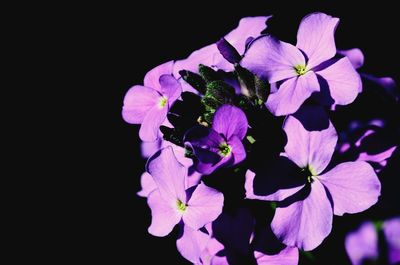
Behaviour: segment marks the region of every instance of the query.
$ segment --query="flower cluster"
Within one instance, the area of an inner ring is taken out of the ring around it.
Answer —
[[[360,49],[337,50],[334,35],[340,19],[321,13],[313,13],[303,18],[298,29],[296,45],[281,41],[269,34],[267,26],[270,17],[248,17],[241,20],[238,27],[215,43],[194,52],[186,59],[164,63],[146,74],[143,85],[133,86],[125,96],[122,114],[125,121],[132,124],[140,124],[139,136],[142,141],[142,155],[149,159],[141,179],[142,189],[137,195],[147,198],[153,219],[147,232],[158,237],[169,235],[174,228],[179,229],[177,248],[183,257],[195,264],[298,264],[299,250],[309,251],[317,248],[332,231],[333,215],[354,214],[367,210],[377,202],[381,192],[381,185],[377,173],[384,168],[398,145],[399,122],[381,116],[365,115],[361,119],[351,114],[351,105],[362,104],[361,96],[375,91],[394,104],[399,100],[393,80],[387,77],[381,78],[358,72],[365,59]],[[346,246],[355,240],[349,239]]]

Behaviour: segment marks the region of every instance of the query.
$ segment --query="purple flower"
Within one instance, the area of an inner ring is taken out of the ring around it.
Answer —
[[[359,76],[348,59],[344,57],[338,60],[331,60],[336,54],[336,48],[334,38],[334,32],[340,19],[321,13],[313,13],[302,19],[297,35],[297,46],[277,40],[270,36],[263,36],[252,42],[243,59],[241,64],[262,78],[267,78],[270,83],[280,82],[279,89],[270,95],[266,104],[268,108],[273,114],[279,116],[295,113],[305,100],[310,97],[312,93],[320,91],[326,93],[333,99],[335,104],[345,105],[354,101],[358,94],[361,83]]]
[[[298,263],[299,257],[299,253],[297,248],[290,247],[286,247],[281,251],[278,254],[272,255],[265,254],[261,252],[255,251],[254,254],[255,257],[258,265],[283,265],[281,264],[290,265],[297,265]]]
[[[305,184],[280,190],[267,196],[260,196],[255,194],[254,183],[254,173],[248,172],[246,182],[246,196],[251,199],[272,200],[283,200],[288,198],[287,203],[283,203],[277,207],[271,226],[274,233],[285,245],[297,247],[306,250],[311,250],[317,247],[331,231],[333,215],[342,215],[346,213],[355,213],[363,211],[375,204],[380,194],[380,183],[373,169],[368,163],[359,161],[342,163],[327,171],[325,170],[329,163],[334,152],[337,140],[337,134],[331,122],[326,130],[318,131],[307,131],[296,117],[290,116],[286,120],[283,127],[288,139],[285,148],[285,156],[307,173]]]
[[[150,193],[147,201],[152,213],[152,222],[148,230],[150,234],[157,236],[165,236],[171,232],[174,226],[182,220],[184,224],[195,230],[200,228],[216,219],[221,214],[223,205],[223,194],[214,189],[208,187],[202,183],[196,186],[192,193],[185,191],[185,179],[187,176],[187,169],[181,164],[177,160],[171,147],[166,147],[158,152],[150,158],[147,164],[147,171],[152,176],[154,181],[158,188]]]
[[[177,240],[176,245],[178,250],[184,258],[190,261],[194,264],[201,264],[200,259],[207,246],[211,240],[210,235],[200,230],[196,230],[186,225],[183,228],[183,233],[181,237]]]
[[[141,124],[139,135],[143,141],[154,142],[158,137],[159,127],[166,119],[168,111],[172,105],[180,96],[182,90],[179,82],[171,75],[173,62],[171,61],[157,67],[147,73],[144,79],[144,86],[136,85],[129,90],[125,96],[122,114],[125,121],[132,124]]]
[[[382,226],[384,236],[387,246],[387,253],[379,253],[378,230],[372,222],[364,222],[357,230],[350,233],[346,236],[345,243],[346,251],[353,265],[363,265],[365,261],[369,260],[373,261],[377,261],[381,255],[385,255],[389,265],[395,264],[400,261],[400,218],[396,217],[385,221]]]
[[[217,169],[222,166],[226,167],[235,165],[244,160],[246,156],[246,152],[242,143],[241,142],[247,133],[248,123],[246,116],[242,110],[234,106],[228,105],[222,105],[215,113],[212,125],[212,128],[200,127],[196,127],[187,132],[185,139],[185,144],[190,147],[191,147],[198,160],[196,163],[196,170],[203,174],[210,174]]]

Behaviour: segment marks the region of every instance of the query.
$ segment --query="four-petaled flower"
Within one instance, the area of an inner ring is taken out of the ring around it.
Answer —
[[[248,126],[248,122],[246,116],[242,110],[234,106],[228,105],[224,105],[216,110],[211,128],[203,127],[202,126],[196,127],[189,131],[185,137],[185,143],[192,149],[198,160],[196,164],[196,170],[203,174],[210,174],[221,166],[230,166],[238,164],[245,159],[246,153],[242,141],[247,132]]]
[[[270,83],[280,82],[279,89],[270,95],[266,104],[269,110],[274,114],[278,116],[295,113],[306,99],[310,97],[313,92],[321,91],[325,97],[333,99],[335,104],[345,105],[354,101],[360,89],[361,79],[346,56],[338,60],[331,60],[336,54],[336,48],[334,38],[334,32],[340,19],[321,13],[314,13],[303,18],[298,31],[296,46],[278,40],[270,36],[262,36],[252,42],[243,59],[241,65],[263,78],[267,78]]]

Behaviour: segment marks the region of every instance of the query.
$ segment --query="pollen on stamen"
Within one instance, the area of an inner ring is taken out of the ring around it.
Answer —
[[[307,71],[307,69],[305,65],[296,65],[294,68],[297,74],[300,75],[304,75]]]
[[[158,104],[159,107],[161,108],[165,107],[165,106],[167,103],[167,98],[163,96],[164,97],[160,97]]]
[[[219,150],[219,154],[224,157],[229,156],[232,150],[232,149],[230,145],[224,142],[225,143],[221,143],[218,148]]]
[[[180,200],[178,198],[176,205],[177,203],[177,210],[183,212],[185,212],[187,208],[187,205]]]

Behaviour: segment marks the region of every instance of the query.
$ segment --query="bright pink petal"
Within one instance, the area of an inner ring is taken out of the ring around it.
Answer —
[[[153,179],[153,178],[149,173],[145,172],[141,175],[141,187],[142,189],[138,192],[137,193],[138,196],[143,197],[148,197],[148,195],[156,189],[157,189],[157,186]]]
[[[122,111],[122,115],[125,121],[132,124],[138,124],[142,123],[145,117],[150,110],[157,104],[157,100],[162,96],[155,90],[151,88],[142,86],[135,86],[128,90],[125,96],[124,101],[123,109]]]
[[[172,230],[176,224],[178,224],[182,217],[182,213],[175,209],[174,205],[165,200],[160,194],[158,189],[151,193],[148,197],[148,204],[151,209],[152,219],[151,224],[147,231],[152,235],[162,237],[168,235]]]
[[[254,254],[255,257],[258,265],[296,265],[298,264],[299,256],[299,252],[297,248],[291,247],[286,247],[278,253],[273,255],[268,255],[261,252],[255,251]]]
[[[353,265],[363,265],[363,261],[366,259],[371,259],[376,260],[379,254],[378,251],[378,234],[374,225],[372,222],[363,223],[359,229],[348,234],[345,239],[345,248],[348,255]]]
[[[159,190],[161,195],[166,202],[171,202],[175,207],[178,199],[184,203],[186,202],[185,183],[185,178],[187,175],[187,169],[181,164],[177,160],[171,147],[170,146],[160,150],[148,160],[146,167],[148,172],[153,178]]]
[[[191,262],[195,264],[200,264],[200,257],[202,253],[207,246],[207,245],[210,240],[210,236],[203,232],[199,230],[194,230],[185,224],[184,229],[182,237],[177,240],[176,245],[178,250],[182,256]]]
[[[170,107],[172,106],[173,102],[174,102],[180,97],[182,90],[180,83],[171,75],[163,75],[159,78],[159,82],[161,86],[161,93],[165,96],[166,96]]]
[[[297,76],[297,74],[294,67],[300,65],[305,65],[305,59],[301,52],[294,45],[277,40],[270,36],[264,36],[255,40],[250,46],[240,64],[260,77],[267,78],[271,84],[278,81]]]
[[[359,75],[353,67],[347,57],[342,58],[330,66],[316,73],[325,79],[328,85],[329,89],[330,95],[335,102],[335,104],[346,105],[352,103],[356,98],[358,94],[361,89],[360,86],[362,86],[361,80]]]
[[[166,118],[168,110],[167,106],[162,107],[162,108],[157,105],[156,105],[148,111],[148,112],[145,116],[141,125],[139,132],[140,139],[143,141],[152,142],[156,141],[158,138],[159,132],[159,128]]]
[[[381,187],[380,182],[374,170],[368,163],[359,161],[360,162],[351,162],[341,163],[326,173],[318,177],[318,178],[328,190],[332,197],[334,212],[335,215],[342,215],[345,213],[357,213],[367,209],[376,203],[380,195]]]
[[[288,139],[287,143],[284,149],[287,156],[290,159],[300,167],[309,169],[314,176],[322,172],[328,165],[334,152],[338,137],[335,129],[331,123],[329,123],[329,127],[321,131],[306,131],[298,119],[292,116],[288,116],[283,127]]]
[[[247,132],[248,126],[248,122],[246,116],[243,111],[239,108],[231,105],[226,104],[217,109],[214,116],[212,128],[218,133],[223,134],[229,140],[234,135],[238,137],[242,140],[245,136]]]
[[[209,187],[202,183],[200,183],[196,188],[193,193],[187,204],[187,208],[183,216],[183,220],[185,224],[196,230],[213,221],[219,216],[222,212],[224,197],[222,193],[216,190]]]
[[[337,51],[339,55],[345,56],[348,58],[354,68],[357,69],[363,66],[364,62],[364,56],[361,50],[357,48],[352,48],[354,49],[344,50],[339,50]]]
[[[310,71],[304,75],[294,78],[292,78],[283,82],[276,93],[270,94],[267,101],[266,106],[274,115],[279,116],[286,115],[294,113],[298,110],[305,100],[309,98],[313,92],[321,90],[316,76],[314,72]]]
[[[300,49],[307,55],[308,59],[307,65],[310,69],[331,58],[335,56],[336,52],[336,48],[335,44],[334,35],[336,27],[340,19],[321,13],[312,13],[303,18],[300,24],[297,35],[297,44],[296,46]]]
[[[161,92],[161,87],[159,81],[160,76],[165,75],[171,75],[173,66],[173,61],[169,61],[154,68],[147,73],[144,78],[144,85],[148,87],[152,88],[160,92]]]
[[[313,249],[320,245],[324,239],[328,236],[332,228],[332,221],[333,217],[332,208],[323,185],[316,179],[311,185],[311,192],[304,200],[295,202],[288,206],[283,208],[277,207],[273,221],[272,219],[271,228],[279,240],[288,246],[295,246],[301,249],[308,251]]]

